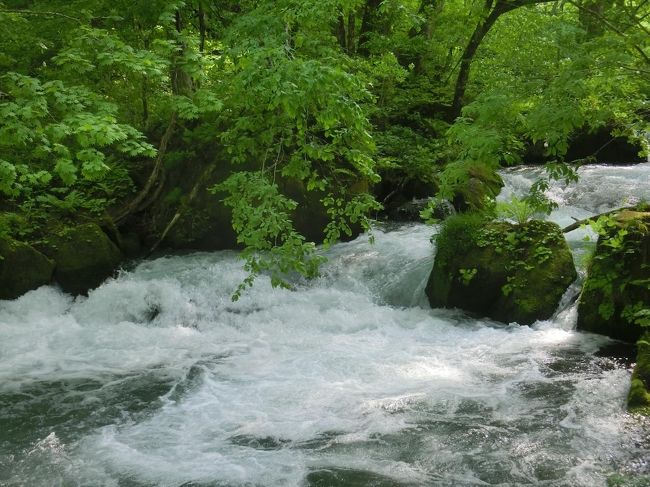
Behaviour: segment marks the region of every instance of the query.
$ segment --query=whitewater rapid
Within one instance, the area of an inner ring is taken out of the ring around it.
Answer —
[[[162,257],[138,263],[84,297],[73,298],[52,286],[43,287],[13,301],[0,301],[0,486],[316,486],[499,485],[604,486],[611,475],[629,475],[650,486],[650,424],[624,411],[630,371],[625,363],[596,355],[609,339],[575,331],[575,308],[570,293],[554,318],[526,327],[473,318],[457,311],[430,309],[423,292],[433,261],[432,227],[415,224],[375,230],[375,245],[365,237],[330,248],[321,278],[311,282],[296,282],[296,290],[273,289],[264,276],[236,303],[229,298],[245,275],[235,252],[221,252]],[[650,165],[627,168],[587,167],[575,189],[554,185],[549,193],[562,205],[551,217],[562,224],[619,205],[626,198],[650,199]],[[504,197],[522,192],[532,181],[535,169],[505,171]],[[585,229],[568,235],[577,256],[589,251]]]

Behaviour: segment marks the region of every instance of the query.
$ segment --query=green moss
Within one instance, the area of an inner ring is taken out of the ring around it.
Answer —
[[[64,291],[74,294],[82,294],[100,285],[105,279],[111,275],[122,260],[122,255],[119,249],[108,237],[97,224],[90,223],[71,228],[67,226],[50,237],[44,251],[56,261],[55,279],[61,286]]]
[[[601,233],[580,299],[578,311],[578,328],[584,330],[631,342],[638,340],[642,332],[642,328],[635,318],[634,309],[650,308],[650,282],[647,277],[650,273],[650,213],[635,211],[623,211],[614,218],[601,224]]]
[[[461,210],[480,210],[486,207],[486,202],[495,198],[499,193],[504,185],[503,181],[501,177],[494,168],[484,164],[475,164],[467,168],[467,173],[469,177],[456,191],[454,198],[454,205]]]
[[[438,234],[435,238],[437,247],[436,260],[441,267],[447,268],[452,261],[455,255],[459,253],[465,253],[476,246],[476,241],[479,231],[486,224],[486,216],[481,213],[470,212],[457,214],[448,217],[443,223]]]
[[[637,361],[633,372],[630,391],[628,395],[628,408],[630,411],[650,416],[650,333],[646,333],[641,340],[637,341]]]
[[[54,269],[54,263],[44,255],[29,245],[9,238],[0,236],[0,299],[14,299],[28,291],[49,283]]]
[[[539,319],[545,319],[551,316],[568,285],[577,277],[570,251],[558,226],[550,222],[532,221],[522,225],[515,225],[504,222],[487,222],[480,216],[463,216],[451,218],[445,223],[437,240],[438,250],[426,291],[432,306],[457,307],[502,321],[529,324]],[[472,280],[464,279],[462,270],[472,269]]]

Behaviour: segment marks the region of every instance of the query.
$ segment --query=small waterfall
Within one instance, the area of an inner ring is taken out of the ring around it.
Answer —
[[[229,298],[245,274],[235,252],[223,252],[164,257],[144,262],[83,297],[73,298],[52,287],[42,287],[14,301],[0,301],[0,486],[166,486],[467,485],[605,486],[610,475],[633,475],[638,485],[650,481],[648,425],[626,414],[623,407],[631,373],[622,365],[593,355],[608,339],[573,331],[570,306],[550,320],[523,327],[473,318],[457,311],[429,309],[422,291],[432,264],[431,226],[413,224],[392,229],[376,229],[374,246],[364,237],[331,247],[321,279],[298,283],[294,291],[274,289],[264,276],[235,304]],[[625,198],[650,198],[650,164],[629,167],[589,166],[581,169],[582,180],[575,188],[551,187],[552,194],[563,206],[550,217],[562,223],[621,204]],[[520,194],[535,177],[535,168],[505,171],[506,194]],[[580,238],[571,236],[575,252],[582,252]]]

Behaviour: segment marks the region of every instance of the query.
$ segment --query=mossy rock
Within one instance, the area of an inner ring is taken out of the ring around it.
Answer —
[[[590,265],[579,303],[577,329],[600,334],[632,343],[639,339],[643,330],[634,320],[632,310],[637,309],[650,308],[650,212],[640,211],[623,211],[616,216],[599,239],[594,256]]]
[[[50,237],[44,247],[44,252],[56,261],[54,277],[64,291],[73,294],[85,294],[90,290],[99,286],[104,280],[112,275],[122,260],[122,254],[116,245],[102,230],[98,224],[88,223],[74,227],[63,228]]]
[[[293,211],[292,218],[295,229],[303,235],[307,241],[322,243],[325,237],[324,229],[329,221],[327,210],[320,200],[325,196],[321,191],[308,191],[302,181],[284,178],[279,180],[278,185],[281,192],[298,203],[298,207]],[[354,233],[358,235],[360,229],[356,229]]]
[[[8,237],[0,237],[0,299],[14,299],[31,290],[50,283],[55,266],[54,262],[28,244],[14,240]]]
[[[232,210],[224,204],[225,192],[212,193],[208,189],[223,181],[235,170],[245,169],[224,164],[203,168],[203,172],[173,176],[167,183],[176,185],[170,191],[178,192],[182,184],[182,193],[177,202],[162,198],[153,209],[152,216],[154,238],[149,243],[154,243],[178,210],[183,208],[180,216],[163,241],[161,246],[176,249],[218,250],[238,248],[237,237],[232,227]],[[295,229],[309,241],[322,243],[325,236],[324,229],[329,221],[327,210],[320,200],[325,195],[318,191],[308,191],[302,181],[277,176],[277,183],[281,192],[298,203],[297,207],[291,216]],[[360,180],[352,191],[368,191],[368,183]],[[348,238],[356,237],[362,230],[358,224],[352,228],[353,232]],[[191,191],[195,191],[194,197],[190,198]]]
[[[515,322],[525,325],[551,317],[566,289],[577,277],[571,253],[559,227],[552,222],[534,221],[519,225],[503,222],[484,222],[476,218],[461,215],[449,217],[437,241],[438,249],[434,264],[426,289],[430,304],[435,307],[458,308],[504,322]]]
[[[632,376],[631,387],[628,396],[628,408],[630,411],[650,416],[650,333],[646,333],[637,343],[637,358],[635,367]]]
[[[486,165],[476,164],[467,169],[468,178],[462,183],[458,187],[453,198],[454,207],[459,211],[467,211],[483,209],[486,205],[486,201],[497,197],[504,185],[503,180],[496,170]]]

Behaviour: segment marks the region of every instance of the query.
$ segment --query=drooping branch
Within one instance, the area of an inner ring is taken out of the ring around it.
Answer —
[[[181,217],[189,208],[198,194],[200,189],[204,187],[207,181],[210,177],[214,169],[214,166],[209,166],[200,176],[194,185],[187,198],[178,208],[174,215],[165,228],[158,239],[150,249],[147,255],[151,255],[165,239],[169,233]]]

